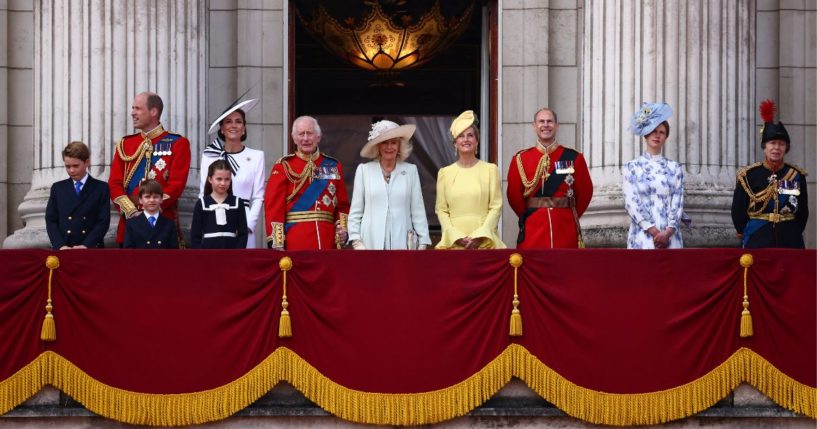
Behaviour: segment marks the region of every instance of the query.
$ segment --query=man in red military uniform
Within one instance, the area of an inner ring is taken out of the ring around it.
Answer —
[[[537,142],[535,146],[518,152],[512,159],[509,167],[507,195],[510,206],[519,217],[519,234],[516,247],[522,249],[547,248],[569,248],[584,247],[579,219],[589,205],[593,190],[592,181],[585,161],[582,155],[576,151],[559,145],[556,136],[559,126],[556,113],[550,109],[542,108],[534,116],[533,128],[537,135]]]
[[[156,93],[144,92],[137,95],[133,102],[131,113],[134,128],[139,129],[141,132],[123,137],[116,145],[108,182],[111,199],[119,208],[121,214],[117,234],[117,243],[123,244],[125,220],[140,214],[138,203],[138,189],[141,182],[148,179],[154,179],[160,183],[164,193],[161,208],[161,215],[176,222],[178,231],[178,218],[177,201],[184,189],[187,181],[191,157],[189,141],[185,137],[165,131],[160,122],[163,106],[161,98]]]
[[[329,249],[341,247],[346,240],[349,205],[340,162],[320,152],[318,146],[321,139],[321,131],[317,120],[308,116],[300,116],[293,123],[292,136],[297,148],[296,153],[285,156],[277,161],[272,170],[265,192],[264,198],[266,231],[268,247],[279,250]]]

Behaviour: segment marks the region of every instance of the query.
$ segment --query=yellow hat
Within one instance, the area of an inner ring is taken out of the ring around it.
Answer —
[[[450,129],[451,135],[454,140],[458,136],[464,131],[473,125],[478,125],[479,122],[475,113],[471,110],[467,110],[462,113],[456,118],[452,122]]]

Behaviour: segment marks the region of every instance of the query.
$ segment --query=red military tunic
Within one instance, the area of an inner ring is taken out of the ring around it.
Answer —
[[[345,229],[349,210],[349,204],[343,177],[341,164],[335,159],[316,151],[311,162],[305,154],[292,154],[284,157],[277,161],[272,170],[265,192],[264,201],[267,242],[274,248],[284,248],[289,250],[320,249],[334,249],[338,244],[335,239],[335,225],[337,221]]]
[[[116,146],[108,182],[112,201],[118,205],[121,214],[117,234],[117,243],[124,243],[125,217],[131,217],[138,209],[127,196],[129,195],[138,196],[138,184],[147,179],[155,179],[162,187],[165,198],[161,205],[162,215],[172,220],[177,220],[177,201],[186,186],[191,158],[189,141],[185,137],[165,131],[161,126],[145,134],[139,133],[123,137]],[[150,144],[144,143],[150,140]]]
[[[574,193],[576,214],[579,218],[588,207],[592,196],[593,188],[592,181],[585,161],[582,155],[568,148],[558,146],[549,155],[545,155],[546,149],[538,143],[535,147],[520,151],[512,158],[508,173],[508,182],[507,195],[510,206],[520,218],[520,238],[516,247],[522,249],[547,248],[579,248],[579,240],[576,220],[571,207],[528,207],[530,199],[543,197],[555,199],[567,198],[570,187],[566,181],[562,181],[554,191],[543,194],[543,185],[554,172],[558,161],[569,151],[571,156],[575,156],[572,188]],[[548,174],[541,174],[534,184],[536,170],[543,156],[549,156],[544,162]],[[529,183],[532,193],[526,197],[524,181]],[[520,162],[524,175],[524,180],[520,173]]]

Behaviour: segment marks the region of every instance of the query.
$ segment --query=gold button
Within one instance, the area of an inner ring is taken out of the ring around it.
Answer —
[[[162,243],[162,241],[160,240],[156,243],[159,245],[163,244]]]
[[[71,230],[67,230],[67,234],[71,234]]]
[[[84,230],[82,230],[82,234],[86,234],[86,231]]]
[[[149,241],[147,241],[146,244],[148,244],[148,245],[152,243]]]
[[[72,216],[68,216],[68,220],[72,220]]]

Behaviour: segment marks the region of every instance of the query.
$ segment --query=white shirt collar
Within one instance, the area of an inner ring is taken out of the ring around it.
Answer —
[[[74,182],[75,187],[77,182],[78,182],[82,184],[84,186],[87,181],[88,177],[89,177],[89,173],[87,171],[85,175],[81,180],[77,181]]]

